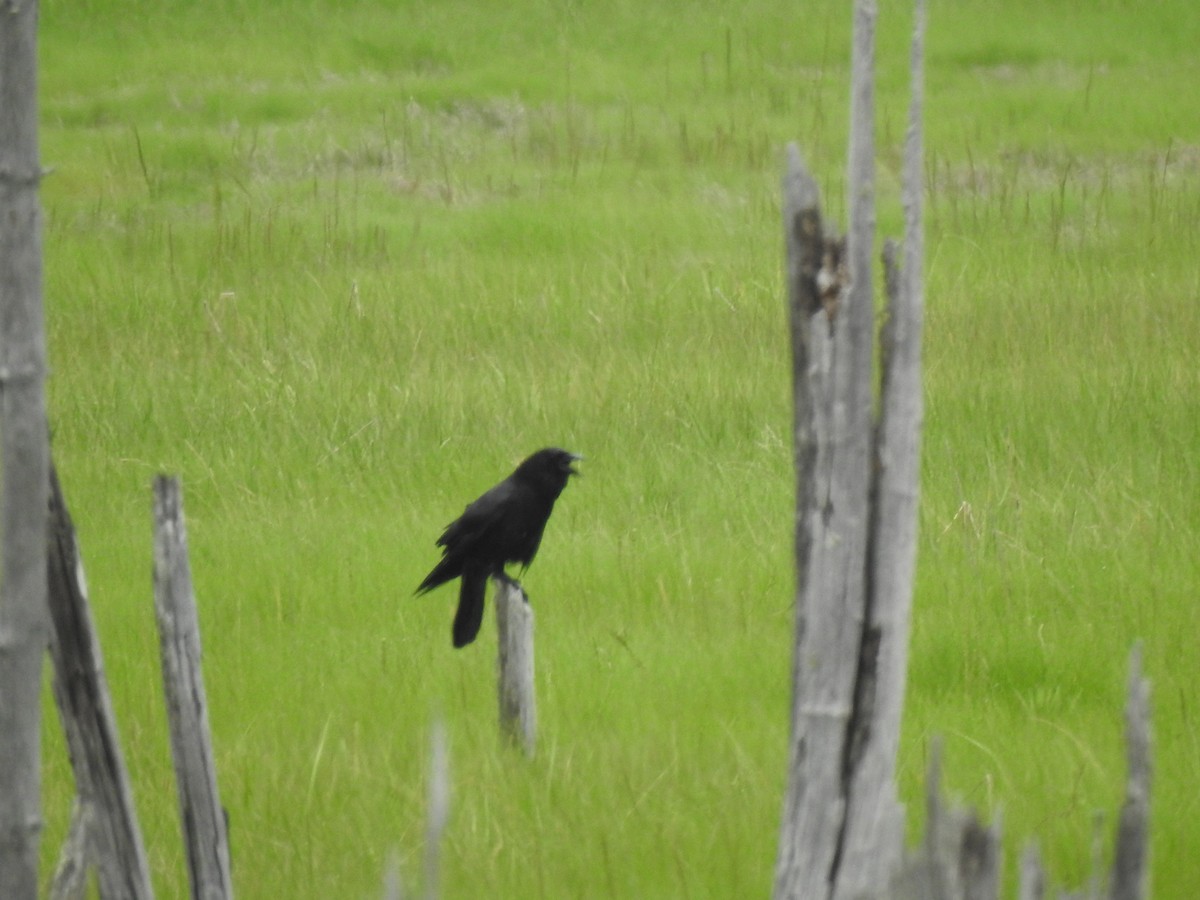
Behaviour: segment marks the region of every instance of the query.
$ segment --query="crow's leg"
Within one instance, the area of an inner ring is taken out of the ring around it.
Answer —
[[[492,576],[495,580],[503,583],[509,586],[518,588],[521,586],[519,581],[511,576],[502,568],[494,572]]]
[[[525,603],[529,604],[529,598],[521,582],[517,579],[509,575],[505,570],[501,569],[492,576],[497,580],[500,581],[513,588],[517,589]]]

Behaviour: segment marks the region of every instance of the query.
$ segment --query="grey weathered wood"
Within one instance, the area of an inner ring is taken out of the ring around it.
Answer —
[[[797,609],[789,770],[774,887],[774,897],[823,898],[838,895],[848,838],[855,833],[847,812],[853,780],[871,732],[872,681],[880,637],[869,628],[868,570],[873,438],[872,410],[874,191],[874,99],[873,70],[876,9],[872,0],[855,2],[848,179],[850,219],[843,255],[822,223],[816,186],[793,146],[784,183],[784,224],[787,246],[788,305],[792,324],[797,478]],[[898,855],[897,804],[885,804],[891,848],[882,851],[890,859]],[[876,820],[861,829],[880,839]],[[863,794],[863,806],[875,806],[877,797]],[[847,889],[859,893],[861,885],[847,880]],[[864,836],[851,849],[862,848]]]
[[[36,0],[5,3],[0,14],[0,320],[0,678],[0,898],[20,900],[37,896],[39,847],[42,826],[40,765],[41,687],[42,662],[48,638],[46,607],[46,529],[49,452],[45,408],[45,337],[42,307],[41,215],[38,194],[39,180],[36,31],[38,10]]]
[[[1045,892],[1045,879],[1037,844],[1031,841],[1026,846],[1021,857],[1018,878],[1018,900],[1043,900]]]
[[[523,589],[519,584],[508,579],[494,579],[498,635],[498,692],[500,728],[503,736],[520,746],[527,756],[533,756],[536,745],[536,705],[534,685],[534,615]]]
[[[896,791],[895,772],[905,695],[917,538],[921,430],[923,418],[921,355],[923,319],[922,137],[924,4],[917,0],[911,54],[911,100],[905,148],[902,199],[905,213],[904,268],[896,265],[894,242],[885,246],[887,316],[881,335],[882,380],[875,446],[868,558],[866,625],[861,643],[849,761],[848,811],[834,895],[849,898],[878,895],[901,857],[904,812]]]
[[[201,649],[198,619],[190,571],[180,485],[176,478],[158,476],[154,482],[154,579],[156,616],[160,635],[164,689],[191,893],[194,900],[219,900],[232,897],[227,824],[218,794],[215,763],[211,746],[206,699],[201,670]]]
[[[904,860],[892,879],[890,890],[874,892],[868,896],[886,896],[895,900],[993,900],[998,897],[1001,865],[1001,828],[999,820],[989,827],[981,823],[972,811],[944,802],[940,785],[940,741],[934,741],[926,784],[926,816],[924,837],[921,846]]]
[[[441,842],[449,819],[450,789],[449,757],[445,727],[440,720],[435,720],[430,735],[430,758],[427,795],[427,808],[424,865],[424,895],[427,900],[436,900],[441,894]],[[393,851],[385,868],[382,894],[383,900],[401,900],[405,895],[398,858]]]
[[[433,727],[430,740],[430,765],[425,855],[425,900],[436,900],[440,896],[441,854],[441,844],[449,816],[450,788],[448,751],[445,726],[438,720]]]
[[[393,851],[385,867],[382,892],[381,894],[382,900],[403,900],[404,894],[398,858]]]
[[[1149,812],[1152,770],[1151,751],[1149,683],[1142,675],[1141,646],[1139,642],[1131,651],[1126,716],[1126,748],[1128,773],[1125,799],[1118,819],[1110,891],[1111,900],[1137,900],[1149,896]]]
[[[902,266],[893,241],[883,248],[888,315],[881,333],[879,422],[872,428],[870,379],[873,330],[871,256],[874,239],[873,55],[875,0],[855,0],[849,187],[850,225],[843,243],[823,221],[817,186],[795,147],[790,145],[783,189],[786,273],[793,356],[796,499],[796,623],[789,767],[774,885],[774,897],[929,900],[992,900],[999,895],[1002,833],[999,817],[987,827],[970,811],[943,802],[939,792],[940,750],[935,747],[929,775],[925,842],[914,855],[903,852],[904,815],[894,780],[905,689],[915,563],[922,417],[921,353],[923,320],[922,141],[924,0],[916,0],[911,60],[912,96],[905,145],[902,199],[906,223]],[[1081,897],[1141,900],[1147,892],[1150,775],[1149,700],[1136,649],[1131,664],[1127,729],[1129,777],[1106,894],[1100,873]],[[1019,888],[1021,900],[1041,900],[1046,883],[1035,847],[1022,857]]]
[[[53,625],[50,647],[54,670],[53,688],[75,776],[76,788],[92,834],[86,844],[96,865],[102,898],[148,898],[153,896],[148,865],[105,674],[100,647],[92,624],[82,563],[73,526],[55,469],[51,464],[48,578],[50,614]]]
[[[848,523],[841,493],[833,506],[834,455],[832,451],[835,404],[844,411],[849,399],[835,395],[834,355],[845,352],[846,329],[837,329],[843,292],[838,267],[825,264],[835,256],[836,240],[826,234],[816,184],[794,145],[789,146],[783,189],[788,305],[792,336],[794,397],[794,438],[797,491],[795,546],[797,565],[795,641],[788,774],[773,892],[774,897],[826,897],[843,816],[841,764],[852,699],[858,634],[845,626],[823,598],[848,598],[843,578],[851,566],[842,532]],[[845,493],[844,475],[837,486]]]
[[[93,854],[90,837],[93,830],[93,808],[91,802],[83,800],[77,795],[73,804],[69,829],[49,890],[50,900],[82,900],[86,896],[87,876]]]
[[[1001,829],[998,821],[990,827],[980,824],[973,813],[943,802],[940,791],[940,742],[935,741],[926,786],[926,830],[922,845],[905,859],[893,880],[888,897],[899,900],[991,900],[999,896]],[[1126,720],[1128,775],[1125,801],[1118,822],[1113,862],[1106,891],[1101,870],[1101,839],[1093,849],[1093,874],[1089,884],[1080,890],[1060,893],[1059,897],[1083,900],[1145,900],[1149,895],[1149,808],[1151,769],[1149,686],[1141,671],[1141,647],[1136,645],[1131,654]],[[1046,895],[1045,876],[1035,843],[1028,844],[1020,860],[1017,897],[1021,900],[1039,900]]]

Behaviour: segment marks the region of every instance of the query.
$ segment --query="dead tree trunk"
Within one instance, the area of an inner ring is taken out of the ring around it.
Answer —
[[[41,220],[38,193],[41,174],[38,153],[36,24],[38,8],[36,0],[6,3],[0,13],[0,483],[0,699],[0,898],[20,900],[37,896],[39,843],[42,821],[40,805],[40,691],[42,662],[48,635],[46,608],[46,541],[48,445],[45,409],[45,339],[42,306]]]
[[[926,810],[925,831],[922,845],[892,876],[888,897],[898,900],[994,900],[998,896],[1000,855],[1000,824],[989,827],[981,823],[972,811],[944,802],[941,791],[941,743],[935,740],[926,779]]]
[[[897,266],[895,243],[885,243],[886,316],[881,335],[881,393],[874,443],[866,586],[867,598],[855,702],[855,725],[849,739],[848,810],[836,890],[839,897],[856,898],[884,883],[900,857],[904,818],[894,780],[907,678],[908,649],[916,557],[920,459],[920,435],[923,418],[921,358],[923,322],[923,156],[922,133],[924,6],[917,2],[911,56],[911,104],[905,145],[902,196],[905,224],[903,266]],[[871,79],[870,72],[856,71],[856,78]],[[869,118],[859,126],[869,130]]]
[[[1149,859],[1150,799],[1152,775],[1149,684],[1142,674],[1141,646],[1137,645],[1131,655],[1126,713],[1126,747],[1128,772],[1125,801],[1119,814],[1110,887],[1110,900],[1139,900],[1150,895],[1149,880]]]
[[[1001,825],[984,825],[973,812],[943,799],[940,784],[940,746],[935,742],[927,777],[925,834],[921,846],[908,855],[891,880],[887,896],[893,900],[992,900],[1000,895]],[[1126,726],[1127,782],[1125,803],[1118,820],[1111,873],[1106,878],[1096,869],[1090,890],[1064,895],[1092,900],[1142,900],[1149,895],[1148,876],[1149,837],[1150,753],[1149,687],[1141,671],[1141,648],[1137,645],[1130,654]],[[1021,856],[1017,889],[1018,900],[1041,900],[1046,894],[1046,879],[1035,843],[1029,844]]]
[[[904,821],[894,780],[905,688],[915,555],[921,422],[922,244],[922,119],[924,4],[917,0],[912,51],[912,101],[904,154],[904,266],[898,265],[892,241],[884,249],[887,307],[881,347],[882,377],[878,423],[871,423],[871,344],[874,328],[870,268],[874,233],[872,124],[874,1],[857,0],[855,8],[849,184],[850,227],[844,243],[823,223],[818,190],[794,146],[789,148],[783,203],[795,400],[797,608],[789,769],[774,887],[775,898],[867,900],[991,900],[999,895],[1000,826],[984,826],[972,812],[943,804],[940,795],[940,752],[936,749],[928,778],[926,836],[922,849],[907,858],[903,851]],[[1127,718],[1128,786],[1117,829],[1113,868],[1107,879],[1097,876],[1089,896],[1100,897],[1105,880],[1111,900],[1141,900],[1148,889],[1150,754],[1148,691],[1136,649],[1131,664]],[[1035,846],[1022,856],[1019,887],[1022,900],[1040,899],[1046,886]]]
[[[905,257],[914,267],[912,276],[897,282],[886,333],[883,409],[877,431],[872,419],[874,198],[873,67],[876,10],[872,0],[860,0],[855,5],[849,179],[850,226],[844,243],[823,222],[818,189],[795,147],[790,147],[784,185],[784,218],[795,399],[797,609],[789,773],[774,886],[774,897],[828,898],[881,895],[900,856],[903,828],[893,778],[902,704],[915,543],[920,400],[920,109],[918,84],[907,147],[905,201],[909,214]],[[921,19],[919,14],[913,69],[920,72]]]
[[[78,800],[73,816],[82,822],[88,839],[69,843],[70,848],[86,847],[97,868],[101,895],[106,898],[148,898],[153,896],[149,871],[100,652],[88,606],[85,580],[73,526],[55,470],[51,465],[49,589],[49,606],[53,623],[51,650],[55,673],[54,691],[75,775]],[[69,867],[75,863],[64,853],[63,862]]]
[[[526,755],[533,757],[536,745],[536,705],[534,685],[533,612],[522,587],[508,579],[494,579],[498,634],[498,693],[500,729],[505,738],[521,747]]]
[[[179,480],[160,475],[154,481],[154,567],[155,603],[161,643],[164,687],[192,898],[196,900],[220,900],[232,897],[231,872],[226,819],[218,795],[215,765],[210,739],[206,699],[201,670],[201,651],[198,620],[190,572]]]

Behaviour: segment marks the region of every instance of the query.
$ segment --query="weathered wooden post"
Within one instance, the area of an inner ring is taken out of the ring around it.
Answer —
[[[856,689],[856,724],[850,740],[847,822],[839,862],[837,896],[856,897],[882,886],[901,856],[904,812],[898,798],[895,773],[907,679],[908,650],[916,557],[920,462],[920,435],[923,421],[922,344],[923,320],[923,90],[925,10],[923,0],[916,0],[910,62],[911,97],[903,160],[902,199],[904,214],[903,266],[896,265],[896,244],[889,240],[884,247],[886,315],[881,334],[881,385],[879,410],[874,437],[870,518],[866,566],[866,605]],[[856,70],[855,79],[873,79],[869,71]],[[867,116],[855,129],[871,129],[871,117]],[[862,159],[857,166],[873,166],[873,160]]]
[[[425,856],[425,900],[436,900],[440,895],[441,859],[441,843],[449,817],[450,789],[449,763],[446,732],[443,722],[439,720],[434,723],[430,738],[430,771],[427,795],[428,799]]]
[[[504,737],[522,748],[526,755],[533,757],[536,745],[536,705],[534,685],[534,651],[533,646],[534,614],[522,587],[511,579],[494,579],[498,637],[498,693],[500,728]]]
[[[85,875],[89,859],[96,863],[101,895],[107,898],[148,898],[153,896],[146,857],[101,656],[88,605],[84,573],[73,526],[56,472],[51,464],[48,578],[50,611],[53,624],[51,651],[54,667],[54,691],[75,776],[78,800],[72,814],[73,841],[69,839],[59,867],[65,883],[73,869]]]
[[[1138,900],[1150,896],[1149,875],[1150,798],[1152,775],[1149,683],[1142,673],[1142,652],[1140,642],[1131,653],[1126,712],[1126,743],[1127,773],[1126,796],[1118,818],[1110,892],[1111,900]]]
[[[7,2],[0,14],[0,534],[3,538],[0,553],[0,898],[19,900],[37,897],[41,810],[40,743],[42,663],[48,636],[46,605],[46,528],[49,454],[45,402],[45,334],[42,303],[42,230],[38,190],[41,177],[38,149],[37,66],[37,1]]]
[[[940,787],[940,742],[935,741],[927,777],[925,834],[920,847],[906,855],[883,895],[892,900],[932,900],[958,898],[993,900],[1000,895],[1001,824],[984,825],[975,813],[943,798]],[[1100,871],[1097,851],[1091,889],[1071,896],[1111,900],[1142,900],[1149,896],[1148,860],[1149,856],[1150,736],[1149,686],[1141,671],[1141,647],[1136,644],[1130,655],[1126,717],[1127,795],[1118,820],[1111,871],[1106,876]],[[1041,900],[1046,894],[1046,880],[1036,843],[1028,843],[1019,860],[1017,900]]]
[[[871,422],[871,343],[874,331],[870,265],[874,237],[873,174],[873,0],[855,3],[849,186],[850,225],[843,243],[822,220],[819,194],[795,147],[789,147],[784,197],[788,300],[792,334],[795,405],[797,610],[789,771],[774,888],[775,898],[927,900],[999,896],[1002,831],[998,822],[985,826],[973,812],[943,802],[940,793],[940,747],[935,745],[928,778],[925,841],[914,854],[903,853],[903,813],[894,780],[905,687],[916,543],[920,432],[923,412],[921,380],[922,284],[922,192],[923,0],[917,0],[912,51],[912,100],[904,154],[903,202],[905,214],[903,266],[891,241],[883,247],[888,315],[881,333],[882,374],[878,422]],[[1105,897],[1139,900],[1148,892],[1150,749],[1148,686],[1141,675],[1139,648],[1131,657],[1126,736],[1129,774]],[[1036,847],[1030,844],[1020,861],[1020,900],[1041,900],[1046,885]]]
[[[902,854],[903,818],[893,779],[903,697],[915,546],[921,391],[920,79],[923,12],[919,7],[913,48],[914,100],[905,152],[906,272],[889,277],[889,320],[884,332],[882,408],[878,425],[872,421],[874,304],[871,270],[875,244],[873,63],[876,10],[873,0],[855,2],[848,179],[850,222],[844,242],[823,221],[818,188],[795,147],[789,147],[783,194],[788,300],[792,334],[795,411],[797,609],[789,770],[774,887],[775,898],[881,897]]]
[[[159,475],[154,482],[154,571],[155,607],[160,635],[164,686],[191,893],[194,900],[221,900],[232,897],[231,871],[226,819],[219,799],[214,759],[210,739],[206,699],[201,670],[201,649],[198,622],[190,570],[179,480]]]
[[[93,803],[83,800],[78,793],[73,803],[67,837],[64,842],[49,890],[49,900],[74,900],[85,897],[91,860],[95,855],[92,846],[93,821],[95,816]],[[111,895],[101,894],[106,898]]]
[[[438,718],[433,723],[430,734],[430,761],[427,790],[427,805],[424,862],[424,900],[436,900],[441,894],[441,843],[449,817],[450,805],[450,780],[448,744],[444,723]],[[384,870],[383,900],[402,900],[405,895],[402,883],[399,861],[393,852]]]
[[[1000,828],[998,824],[988,827],[982,824],[972,811],[944,802],[941,792],[941,743],[935,739],[926,778],[926,811],[924,836],[921,846],[907,858],[884,886],[890,888],[883,896],[896,900],[994,900],[998,896],[1000,868]],[[877,890],[872,896],[882,896]]]

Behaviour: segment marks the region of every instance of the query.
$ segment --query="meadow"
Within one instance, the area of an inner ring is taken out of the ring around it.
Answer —
[[[220,785],[231,822],[235,888],[240,897],[372,897],[393,860],[410,888],[420,888],[430,723],[445,722],[453,786],[442,882],[447,897],[750,897],[770,890],[784,783],[793,620],[791,404],[778,197],[784,143],[797,140],[840,218],[848,99],[849,3],[489,3],[43,0],[40,37],[45,276],[54,454],[75,521],[158,895],[186,897],[151,596],[150,480],[160,470],[182,475]],[[947,788],[988,815],[1003,812],[1009,876],[1024,841],[1036,836],[1056,884],[1078,887],[1089,877],[1098,810],[1107,850],[1123,788],[1122,712],[1129,647],[1142,639],[1154,705],[1153,888],[1159,898],[1200,896],[1200,706],[1200,266],[1200,22],[1188,1],[932,0],[927,71],[926,401],[918,568],[901,778],[915,836],[930,740],[942,735]],[[525,583],[537,613],[539,754],[529,762],[498,744],[491,609],[475,646],[450,648],[453,588],[413,599],[442,527],[529,451],[551,443],[586,454],[585,474],[564,493]],[[899,234],[898,172],[907,94],[908,6],[884,0],[879,21],[879,230]],[[45,736],[46,877],[65,832],[73,783],[48,691]]]

